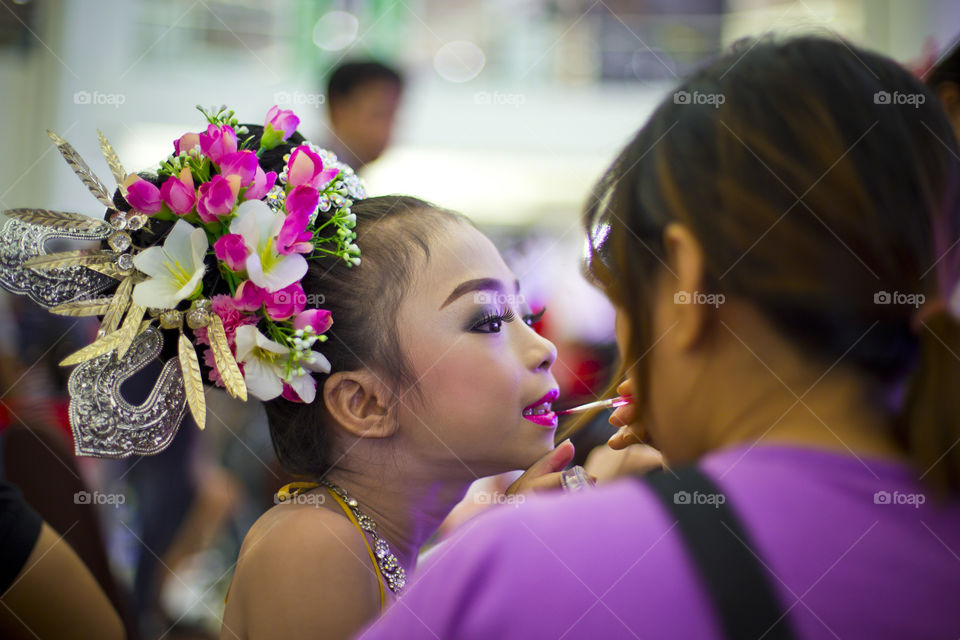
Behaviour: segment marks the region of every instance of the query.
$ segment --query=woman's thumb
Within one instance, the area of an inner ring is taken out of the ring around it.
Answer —
[[[527,471],[525,475],[531,478],[556,472],[561,470],[567,466],[573,458],[575,453],[575,448],[570,439],[566,439],[534,463]]]

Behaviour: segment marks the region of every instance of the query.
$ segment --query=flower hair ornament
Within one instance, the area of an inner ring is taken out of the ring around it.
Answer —
[[[109,142],[98,131],[100,146],[119,189],[115,198],[69,143],[55,134],[48,133],[69,165],[107,212],[104,221],[77,213],[25,208],[4,211],[9,219],[0,230],[0,285],[9,292],[25,295],[53,313],[68,316],[103,316],[95,341],[64,359],[60,365],[77,365],[69,377],[69,417],[77,454],[116,458],[159,453],[170,444],[188,408],[200,428],[207,421],[201,357],[210,383],[223,387],[234,398],[269,400],[281,396],[291,402],[313,402],[317,390],[313,372],[329,373],[330,362],[317,350],[334,320],[326,309],[309,308],[301,283],[311,259],[329,258],[360,265],[352,203],[366,194],[356,174],[332,154],[311,144],[290,142],[300,121],[292,111],[270,108],[258,142],[227,108],[200,110],[209,122],[204,132],[185,134],[174,142],[174,153],[159,166],[156,182],[126,173]],[[177,341],[145,401],[131,405],[120,392],[122,383],[162,355],[164,333]],[[44,244],[54,238],[100,242],[98,248],[46,253]],[[260,158],[285,144],[281,173],[263,170]]]

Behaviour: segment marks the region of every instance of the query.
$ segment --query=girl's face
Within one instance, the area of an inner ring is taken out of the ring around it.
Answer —
[[[401,346],[418,384],[400,397],[400,435],[417,459],[444,473],[478,477],[527,467],[553,447],[556,418],[549,410],[549,403],[557,398],[557,384],[550,370],[556,358],[555,346],[526,324],[533,319],[518,289],[518,282],[490,240],[467,223],[445,224],[430,245],[430,258],[419,271],[400,305],[398,323]]]

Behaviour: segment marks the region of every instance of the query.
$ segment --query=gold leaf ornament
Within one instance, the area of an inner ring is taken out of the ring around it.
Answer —
[[[127,195],[126,187],[124,181],[127,175],[115,151],[103,133],[98,128],[97,132],[101,150],[122,195],[125,199]]]
[[[247,391],[245,382],[228,344],[224,328],[220,317],[212,311],[209,315],[209,322],[207,326],[207,334],[218,371],[223,381],[227,391],[232,397],[247,401]]]
[[[92,217],[77,213],[57,211],[37,208],[16,208],[3,211],[5,216],[16,219],[23,222],[66,231],[107,231],[111,228],[106,222]]]
[[[205,413],[206,415],[204,389],[198,360],[194,346],[188,338],[181,332],[178,339],[179,353],[179,361],[185,388],[188,405],[196,423],[201,430],[205,428]]]
[[[71,145],[65,139],[49,130],[47,132],[70,167],[95,197],[105,206],[109,209],[116,209],[113,200],[105,186]]]

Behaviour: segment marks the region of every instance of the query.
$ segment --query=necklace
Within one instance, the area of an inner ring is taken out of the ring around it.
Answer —
[[[344,489],[327,480],[323,479],[321,483],[340,497],[349,508],[356,519],[361,529],[370,534],[374,542],[374,553],[379,570],[386,580],[389,588],[395,595],[399,596],[406,582],[405,571],[398,561],[386,540],[379,535],[376,522],[372,518],[361,511],[356,500],[350,496]]]

